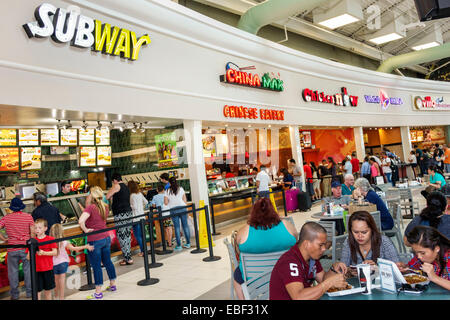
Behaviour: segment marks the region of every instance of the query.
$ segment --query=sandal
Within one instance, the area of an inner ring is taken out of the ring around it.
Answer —
[[[138,255],[139,257],[143,257],[144,255],[143,251],[142,253],[141,251]]]
[[[127,260],[123,260],[118,264],[122,266],[128,265],[132,265],[133,263],[134,262],[125,261]]]

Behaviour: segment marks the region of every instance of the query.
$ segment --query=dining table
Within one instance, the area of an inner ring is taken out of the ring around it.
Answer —
[[[341,235],[345,233],[345,231],[344,216],[343,212],[339,214],[335,214],[331,215],[324,212],[319,212],[312,214],[311,217],[316,219],[323,220],[327,220],[334,221],[336,222],[335,226],[336,228],[337,235]]]

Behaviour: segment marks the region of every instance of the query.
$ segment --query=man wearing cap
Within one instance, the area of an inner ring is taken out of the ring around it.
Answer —
[[[6,229],[7,239],[0,235],[1,240],[8,242],[7,245],[26,245],[27,241],[32,237],[34,237],[34,220],[30,214],[22,212],[25,207],[20,198],[13,198],[9,208],[12,212],[3,217],[0,221],[0,229],[4,228]],[[19,261],[23,261],[23,268],[27,299],[30,298],[32,294],[30,270],[29,260],[27,260],[26,248],[7,248],[8,257],[7,260],[8,276],[10,287],[10,292],[11,300],[19,300]]]
[[[329,203],[333,203],[333,205],[340,205],[343,209],[347,210],[351,200],[351,197],[348,195],[342,195],[342,187],[339,181],[333,181],[331,185],[332,196],[323,199],[322,208],[322,212],[326,212],[326,207]],[[336,222],[336,230],[339,236],[340,235],[345,233],[345,228],[342,217],[337,219],[331,220]],[[330,221],[328,218],[327,221]]]

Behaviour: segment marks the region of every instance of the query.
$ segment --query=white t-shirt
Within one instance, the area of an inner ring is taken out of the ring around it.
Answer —
[[[137,192],[139,193],[131,193],[130,198],[130,205],[132,209],[133,215],[134,217],[143,215],[144,213],[144,206],[148,205],[148,200],[145,198],[141,192]],[[137,222],[144,218],[145,220],[145,217],[139,217],[135,219],[133,219],[133,222]]]
[[[352,167],[353,167],[351,163],[351,161],[347,160],[345,164],[344,169],[346,172],[346,174],[352,174]]]
[[[386,173],[392,173],[392,171],[390,167],[391,163],[391,159],[389,158],[385,158],[387,159],[383,159],[382,166],[383,172]]]
[[[171,193],[171,189],[170,188],[165,191],[165,197],[167,197],[169,201],[168,205],[167,206],[169,209],[180,206],[186,206],[186,204],[183,200],[183,196],[185,193],[184,189],[181,187],[179,187],[178,193],[175,195]]]
[[[257,175],[256,177],[256,181],[259,181],[259,185],[258,192],[265,191],[269,191],[269,188],[270,178],[266,172],[265,171],[260,171]]]
[[[409,162],[413,164],[417,164],[417,159],[415,155],[414,154],[410,154],[409,159],[408,157]]]

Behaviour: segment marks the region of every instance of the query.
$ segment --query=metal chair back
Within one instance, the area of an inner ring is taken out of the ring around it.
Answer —
[[[240,256],[243,270],[241,270],[244,282],[247,282],[249,278],[252,279],[259,276],[264,273],[272,270],[278,260],[287,250],[282,250],[284,251],[270,252],[272,253],[254,254],[240,252]]]
[[[382,232],[381,227],[381,218],[380,211],[373,211],[375,212],[370,212],[370,213],[374,219],[377,227],[380,232]],[[348,224],[350,217],[350,215],[346,217],[346,223],[348,229]]]
[[[226,246],[227,247],[230,261],[230,277],[231,275],[230,282],[231,282],[230,287],[230,296],[232,300],[236,299],[234,291],[234,287],[233,283],[234,277],[234,272],[235,270],[238,266],[238,262],[236,258],[236,253],[234,249],[234,246],[229,242],[227,238],[225,238],[223,242]]]
[[[272,270],[269,270],[264,272],[242,284],[242,288],[245,300],[268,300],[269,298],[270,279]]]

